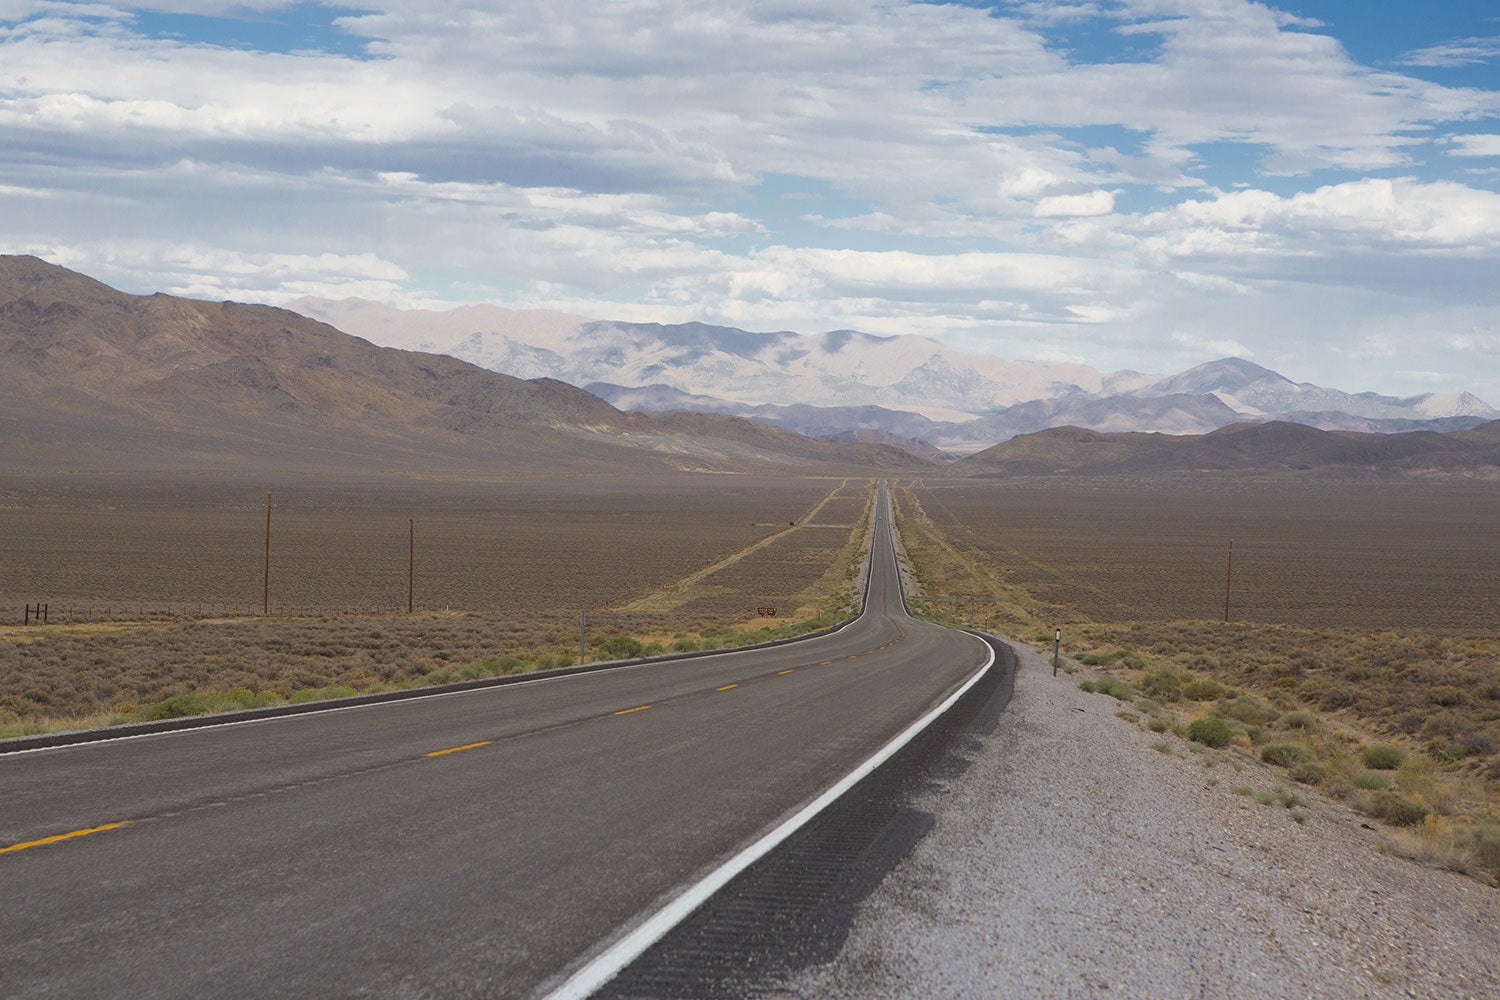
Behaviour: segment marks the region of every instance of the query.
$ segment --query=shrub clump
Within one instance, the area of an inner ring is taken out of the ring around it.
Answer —
[[[1314,759],[1314,755],[1307,748],[1293,744],[1281,743],[1272,743],[1261,748],[1260,757],[1262,761],[1286,768],[1290,768],[1299,765],[1310,764]]]
[[[1248,695],[1242,695],[1231,700],[1227,700],[1221,703],[1218,710],[1219,714],[1225,717],[1249,724],[1263,726],[1275,721],[1280,715],[1279,711]]]
[[[179,694],[147,707],[140,712],[140,717],[147,721],[158,721],[205,714],[211,709],[205,697],[193,694]]]
[[[605,639],[597,647],[600,653],[604,654],[604,658],[609,660],[637,658],[641,656],[645,646],[640,640],[628,635],[618,634]]]
[[[1183,688],[1182,681],[1176,672],[1168,668],[1161,668],[1150,672],[1142,683],[1142,690],[1153,699],[1169,702],[1176,701],[1181,697]]]
[[[1322,767],[1312,762],[1296,765],[1290,768],[1288,773],[1292,780],[1305,785],[1316,785],[1322,782],[1326,776]]]
[[[1221,748],[1230,744],[1234,731],[1227,721],[1216,716],[1208,716],[1194,721],[1189,727],[1188,736],[1191,741],[1213,748]]]
[[[1391,791],[1378,791],[1369,796],[1366,805],[1366,811],[1372,816],[1394,826],[1414,826],[1425,820],[1430,811],[1424,806]]]
[[[1304,710],[1296,710],[1288,713],[1281,718],[1281,725],[1290,730],[1314,731],[1318,728],[1317,717],[1311,712]]]
[[[1089,693],[1107,694],[1121,701],[1133,701],[1135,696],[1134,692],[1128,684],[1115,678],[1105,677],[1094,680],[1087,680],[1079,683],[1079,689]]]
[[[1405,761],[1406,752],[1399,747],[1388,744],[1371,744],[1363,749],[1361,753],[1362,759],[1366,767],[1375,770],[1395,770]]]
[[[1471,831],[1472,848],[1478,862],[1494,875],[1500,878],[1500,821],[1491,821],[1480,824]]]
[[[1224,693],[1224,688],[1215,681],[1208,679],[1198,679],[1189,682],[1182,687],[1181,692],[1182,697],[1195,701],[1207,701],[1219,699]]]

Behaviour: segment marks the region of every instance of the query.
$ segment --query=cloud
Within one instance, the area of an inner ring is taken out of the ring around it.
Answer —
[[[1284,196],[1259,189],[1220,193],[1211,199],[1185,202],[1167,210],[1145,215],[1130,223],[1138,232],[1152,234],[1155,248],[1169,256],[1260,254],[1404,253],[1412,250],[1442,254],[1485,255],[1500,247],[1500,194],[1447,181],[1423,182],[1412,178],[1386,179],[1371,178]]]
[[[1490,134],[1453,135],[1449,140],[1452,147],[1447,151],[1450,156],[1488,157],[1500,156],[1500,135]]]
[[[1465,38],[1408,52],[1399,59],[1400,64],[1417,67],[1453,67],[1485,63],[1500,58],[1500,36]]]
[[[384,0],[335,19],[336,51],[262,52],[151,33],[141,10],[204,14],[193,37],[213,38],[213,17],[299,17],[292,3],[183,0],[130,8],[0,0],[0,206],[9,247],[57,247],[81,267],[132,286],[282,300],[289,289],[424,302],[480,296],[607,317],[710,319],[748,325],[940,332],[993,338],[997,348],[1140,364],[1142,357],[1184,358],[1215,343],[1252,347],[1269,363],[1331,329],[1337,345],[1357,344],[1354,334],[1317,311],[1338,301],[1351,328],[1378,308],[1398,314],[1446,298],[1483,308],[1497,239],[1496,197],[1480,174],[1449,182],[1428,161],[1495,155],[1497,136],[1449,134],[1500,112],[1500,95],[1362,65],[1317,23],[1246,0],[1125,0],[979,5],[892,0],[520,2]],[[1197,348],[1164,331],[1197,331]]]
[[[1071,195],[1058,195],[1040,198],[1035,205],[1034,214],[1039,217],[1081,217],[1106,215],[1114,210],[1115,195],[1109,191],[1097,190],[1085,194]]]

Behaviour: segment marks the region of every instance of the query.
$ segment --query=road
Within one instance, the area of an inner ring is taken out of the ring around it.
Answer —
[[[888,500],[881,491],[867,605],[859,620],[835,634],[799,643],[352,709],[0,756],[0,989],[5,997],[529,996],[560,979],[636,922],[817,796],[972,676],[987,656],[981,641],[906,615],[890,540]]]

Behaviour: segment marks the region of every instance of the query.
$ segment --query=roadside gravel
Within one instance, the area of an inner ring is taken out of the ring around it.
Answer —
[[[1181,740],[1146,732],[1116,717],[1119,701],[1077,690],[1075,677],[1053,677],[1046,659],[1017,645],[1020,664],[1011,705],[994,731],[977,739],[969,769],[914,802],[936,816],[932,831],[866,901],[837,960],[808,971],[776,995],[788,998],[1214,997],[1500,997],[1500,890],[1378,851],[1379,835],[1343,806],[1300,788],[1308,819],[1299,825],[1281,805],[1260,805],[1231,787],[1273,788],[1282,772],[1247,759],[1208,765]],[[1151,748],[1165,739],[1170,755]]]

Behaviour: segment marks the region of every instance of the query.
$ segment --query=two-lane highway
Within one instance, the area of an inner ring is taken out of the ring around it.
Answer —
[[[910,618],[902,602],[890,537],[888,499],[878,499],[868,603],[859,620],[834,635],[783,646],[612,670],[416,700],[0,756],[0,996],[526,996],[571,970],[691,883],[805,805],[969,679],[987,659],[987,647],[972,637]]]

